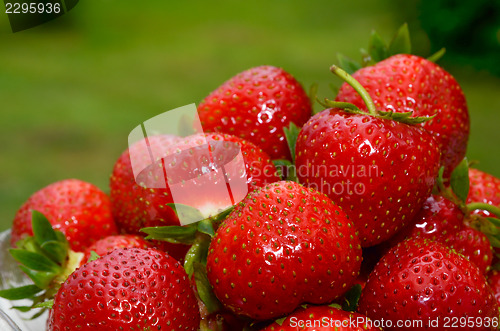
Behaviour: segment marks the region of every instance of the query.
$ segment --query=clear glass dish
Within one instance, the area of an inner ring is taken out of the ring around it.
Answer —
[[[29,302],[18,301],[14,302],[0,298],[0,330],[5,331],[41,331],[45,330],[47,317],[47,313],[34,320],[30,320],[30,316],[34,315],[35,311],[23,313],[11,308],[14,305],[18,305],[29,304]],[[32,284],[31,280],[23,274],[19,268],[17,262],[9,255],[10,241],[10,229],[0,233],[0,289],[4,289],[17,286]]]

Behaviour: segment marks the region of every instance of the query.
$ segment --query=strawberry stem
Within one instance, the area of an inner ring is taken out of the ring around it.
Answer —
[[[428,57],[427,60],[428,60],[435,63],[436,62],[441,59],[444,55],[446,51],[446,49],[444,48],[442,48],[435,53]]]
[[[471,212],[475,210],[484,210],[489,212],[500,218],[500,208],[486,203],[474,202],[475,203],[470,203],[466,206],[468,211]]]
[[[377,115],[376,107],[372,99],[369,94],[366,90],[361,84],[345,71],[336,65],[332,65],[330,68],[331,72],[337,76],[342,79],[347,83],[358,93],[365,103],[368,111],[370,115]]]

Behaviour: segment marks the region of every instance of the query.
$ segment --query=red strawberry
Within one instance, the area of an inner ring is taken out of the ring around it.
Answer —
[[[186,274],[181,264],[163,252],[155,249],[124,249],[115,250],[96,260],[86,264],[71,274],[58,291],[49,318],[48,331],[76,329],[81,330],[125,330],[167,329],[198,330],[200,319],[197,302]]]
[[[490,285],[492,289],[498,304],[500,304],[500,271],[496,270],[493,270],[489,272],[487,277],[489,285]]]
[[[404,240],[410,237],[427,239],[444,243],[448,238],[450,234],[455,235],[464,225],[464,214],[456,204],[440,195],[433,195],[429,196],[420,210],[411,223],[406,226],[394,236],[390,238],[387,242],[391,247]]]
[[[306,308],[301,308],[279,323],[275,322],[260,331],[353,331],[380,330],[382,328],[374,327],[372,322],[367,317],[355,312],[344,311],[338,308],[330,306],[310,306]]]
[[[34,193],[22,206],[17,212],[11,230],[11,241],[12,245],[22,238],[33,235],[31,224],[32,211],[37,210],[46,216],[54,228],[64,233],[69,242],[72,249],[76,251],[82,251],[98,239],[117,233],[117,229],[111,214],[111,205],[108,196],[97,187],[89,183],[74,179],[69,179],[56,182]]]
[[[288,73],[282,69],[270,66],[260,66],[248,70],[236,75],[206,97],[198,107],[198,111],[203,129],[207,131],[223,132],[238,136],[253,143],[261,148],[270,155],[272,159],[291,159],[287,143],[285,139],[283,128],[288,127],[291,122],[300,127],[307,121],[311,114],[311,105],[308,97],[299,83]]]
[[[394,330],[405,329],[404,325],[399,325],[398,321],[410,321],[411,327],[407,325],[406,329],[414,330],[435,327],[440,330],[451,328],[453,318],[462,319],[460,326],[464,329],[471,326],[462,322],[471,320],[475,321],[470,329],[479,330],[497,330],[491,325],[492,319],[498,321],[498,312],[499,306],[494,297],[491,289],[488,285],[486,279],[478,268],[468,260],[437,242],[421,239],[409,239],[400,243],[386,254],[379,262],[370,276],[360,298],[358,311],[374,320],[386,320],[384,330]],[[490,325],[484,324],[488,320]],[[423,323],[419,325],[414,323]]]
[[[230,214],[217,231],[210,245],[207,262],[207,275],[215,294],[224,305],[236,313],[260,320],[275,318],[291,312],[304,302],[322,304],[330,302],[341,295],[349,289],[358,275],[361,262],[361,248],[353,226],[341,209],[324,195],[311,189],[307,189],[296,183],[283,181],[266,186],[253,192]]]
[[[161,159],[157,159],[152,164],[148,150],[143,148],[145,142],[141,141],[123,153],[115,165],[110,182],[111,191],[110,195],[116,220],[119,227],[124,233],[142,234],[139,230],[145,227],[165,225],[179,225],[179,221],[173,210],[165,204],[174,202],[169,186],[162,188],[147,188],[148,184],[164,176]],[[155,136],[147,138],[150,149],[157,155],[166,155],[169,160],[167,165],[168,179],[173,178],[179,180],[206,173],[217,166],[218,157],[225,157],[226,151],[226,143],[240,146],[246,171],[247,189],[252,190],[261,185],[275,181],[279,179],[275,173],[275,168],[268,155],[255,145],[233,136],[217,133],[204,135],[198,134],[183,138],[177,138],[170,136]],[[218,203],[219,196],[213,192],[202,197],[193,193],[193,189],[185,188],[193,200],[193,206],[203,209],[209,209]],[[140,169],[146,169],[138,177],[140,184],[136,183],[132,169],[131,156],[135,165]],[[214,148],[210,155],[207,154],[208,149],[202,147],[206,142]],[[177,150],[190,151],[177,154]],[[214,210],[206,210],[207,215]],[[231,150],[226,154],[232,157]],[[177,157],[174,162],[173,157]]]
[[[493,256],[491,246],[487,236],[478,230],[468,227],[463,221],[467,219],[461,209],[453,202],[441,196],[435,195],[431,195],[424,204],[412,223],[407,226],[395,236],[389,240],[388,245],[393,246],[397,243],[409,237],[433,240],[437,241],[461,254],[476,265],[485,274],[492,261]]]
[[[400,54],[390,57],[372,66],[363,68],[354,73],[353,77],[361,83],[369,93],[378,109],[399,113],[413,111],[415,116],[425,116],[436,115],[436,117],[422,124],[425,128],[436,137],[443,154],[441,162],[445,167],[445,176],[446,178],[465,155],[469,133],[470,123],[466,101],[463,92],[454,78],[442,68],[430,61],[414,55]],[[343,84],[335,100],[353,103],[361,109],[367,109],[362,99],[348,84]]]
[[[389,114],[377,111],[369,98],[364,100],[370,104],[368,113],[353,109],[327,109],[315,115],[304,125],[298,136],[296,147],[296,165],[299,182],[326,194],[343,209],[357,227],[362,247],[372,246],[389,238],[414,217],[430,194],[438,172],[440,153],[435,138],[419,126],[401,122],[413,123],[407,114],[395,119]],[[336,74],[342,75],[339,68],[331,67]],[[362,94],[362,87],[351,81]]]
[[[470,168],[469,171],[470,187],[469,194],[467,200],[468,203],[475,202],[486,203],[495,206],[500,207],[500,180],[494,176],[477,169]],[[497,217],[489,212],[485,210],[479,210],[474,212],[489,217]]]
[[[91,252],[95,252],[98,256],[102,256],[115,249],[120,248],[148,248],[153,247],[153,244],[139,236],[135,235],[130,235],[126,234],[124,235],[114,235],[106,237],[97,241],[90,246],[84,251],[84,255],[81,261],[81,265],[85,264],[91,257]]]

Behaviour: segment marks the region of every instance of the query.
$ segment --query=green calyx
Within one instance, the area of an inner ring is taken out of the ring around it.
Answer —
[[[436,179],[436,184],[435,193],[441,195],[459,206],[465,215],[468,215],[475,210],[487,210],[500,218],[500,208],[484,203],[476,203],[476,202],[467,204],[467,198],[469,194],[470,183],[469,176],[469,163],[467,158],[464,158],[455,168],[451,173],[448,186],[445,185],[445,181],[443,177],[444,171],[444,166],[439,169],[438,177]]]
[[[292,160],[295,161],[295,147],[299,132],[300,132],[300,128],[296,126],[293,122],[291,122],[288,127],[283,128],[284,132],[287,142]]]
[[[141,228],[143,229],[140,230],[148,235],[145,239],[160,240],[176,244],[188,244],[190,245],[194,243],[197,233],[203,233],[211,237],[215,234],[214,225],[219,223],[228,216],[230,212],[234,209],[233,205],[215,215],[207,218],[203,218],[202,213],[197,209],[188,205],[168,203],[180,219],[181,215],[183,220],[201,220],[184,226],[162,226]]]
[[[469,167],[467,158],[464,158],[455,168],[451,173],[448,185],[445,185],[445,181],[443,177],[444,173],[444,165],[439,169],[438,176],[436,179],[436,186],[433,193],[441,195],[458,206],[467,217],[473,209],[468,208],[466,203],[469,192],[470,183],[469,182]]]
[[[27,311],[33,308],[41,308],[43,309],[32,317],[34,318],[42,314],[44,310],[51,307],[53,297],[57,292],[60,286],[73,271],[78,267],[84,254],[72,251],[69,247],[67,240],[62,232],[54,230],[50,223],[44,215],[37,211],[32,211],[32,227],[34,235],[21,240],[16,243],[17,248],[10,249],[10,253],[14,259],[20,263],[19,268],[32,280],[34,284],[4,290],[0,290],[0,297],[10,300],[14,300],[29,299],[33,302],[31,306],[14,306],[13,308],[23,311]]]
[[[469,215],[467,222],[469,226],[485,234],[489,241],[492,247],[500,248],[500,220],[496,218],[490,217],[484,217],[477,215]]]
[[[412,48],[410,35],[407,23],[404,23],[396,32],[388,44],[376,31],[372,31],[367,49],[361,49],[361,62],[349,58],[341,54],[337,55],[340,66],[351,74],[364,67],[370,66],[375,64],[397,54],[411,54]],[[445,53],[445,49],[443,48],[438,51],[427,58],[430,62],[437,62]]]
[[[413,117],[413,111],[401,113],[394,112],[378,111],[378,117],[385,119],[393,120],[401,123],[410,124],[417,124],[424,123],[434,118],[437,115],[429,116],[425,116]]]
[[[288,127],[284,127],[283,131],[289,150],[292,160],[292,162],[286,159],[276,159],[272,161],[276,168],[278,176],[282,179],[291,181],[298,182],[297,174],[296,173],[296,169],[294,165],[296,156],[295,150],[296,144],[301,128],[297,126],[292,122],[290,122]],[[317,98],[315,94],[314,94],[314,98]],[[311,94],[311,99],[313,96],[313,94]]]
[[[338,60],[341,67],[351,74],[363,67],[370,66],[390,57],[397,54],[411,54],[411,44],[408,26],[405,22],[397,31],[389,43],[385,42],[381,36],[376,31],[372,31],[369,42],[368,49],[361,49],[361,63],[347,57],[341,54],[338,54]]]
[[[408,26],[405,22],[397,31],[389,43],[386,43],[380,35],[376,31],[372,31],[369,43],[368,51],[362,51],[363,59],[363,66],[369,66],[388,58],[397,54],[411,54],[411,41]]]
[[[332,65],[330,71],[350,85],[361,97],[365,104],[368,112],[363,111],[356,106],[350,103],[333,101],[326,99],[320,103],[324,106],[330,108],[336,108],[343,109],[346,113],[368,115],[379,118],[412,125],[426,122],[434,118],[434,116],[418,117],[413,117],[413,112],[400,113],[377,110],[375,105],[371,97],[364,87],[354,78],[347,72],[336,65]]]
[[[465,216],[466,222],[471,227],[484,233],[488,238],[492,246],[500,249],[500,207],[494,206],[486,203],[478,202],[467,203],[467,199],[469,192],[470,185],[469,176],[469,162],[465,157],[455,168],[452,172],[449,181],[449,186],[446,186],[443,179],[444,167],[440,168],[438,177],[436,180],[436,186],[435,191],[458,206],[462,211]],[[485,217],[478,215],[472,213],[477,210],[483,210],[489,212],[499,218],[491,217]]]
[[[196,286],[198,296],[205,306],[206,310],[211,314],[216,312],[221,309],[222,305],[217,298],[214,293],[211,285],[208,279],[206,268],[206,264],[195,262],[193,265],[193,274]]]
[[[342,305],[342,310],[348,311],[352,311],[352,312],[356,311],[361,294],[362,290],[362,288],[360,284],[356,284],[351,287],[351,288],[344,296],[344,301]]]

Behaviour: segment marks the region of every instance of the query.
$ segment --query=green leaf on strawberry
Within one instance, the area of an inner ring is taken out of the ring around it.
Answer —
[[[362,290],[362,288],[360,284],[356,284],[352,286],[352,287],[344,296],[345,301],[342,305],[342,309],[346,311],[356,311],[361,294]]]
[[[289,126],[284,128],[285,139],[286,139],[289,149],[293,164],[295,161],[296,156],[295,152],[295,148],[298,136],[300,132],[300,128],[296,126],[292,121]],[[287,168],[287,178],[285,179],[292,181],[297,182],[297,178],[295,166],[291,163]]]
[[[19,300],[27,298],[30,298],[34,296],[42,291],[42,289],[35,285],[26,285],[20,287],[3,290],[0,290],[0,297],[4,298],[8,300]]]
[[[363,61],[363,67],[370,66],[375,64],[397,54],[411,54],[411,41],[408,26],[405,22],[397,31],[389,44],[375,31],[372,31],[369,42],[368,51],[362,49],[361,54]],[[347,70],[350,74],[355,73]]]
[[[386,43],[376,31],[372,31],[369,43],[369,47],[368,49],[371,60],[378,62],[388,57],[388,49]]]
[[[197,233],[200,232],[210,236],[211,238],[215,233],[214,224],[217,224],[225,218],[234,209],[233,205],[221,211],[215,215],[205,218],[199,210],[189,205],[168,203],[167,205],[173,208],[180,219],[187,220],[197,220],[197,222],[182,226],[160,226],[143,228],[140,230],[148,235],[146,239],[160,240],[172,243],[193,244]]]
[[[90,256],[87,262],[91,262],[96,260],[100,257],[95,251],[91,251],[90,254]]]
[[[48,257],[44,255],[39,254],[38,252],[34,252],[26,251],[22,249],[10,249],[9,251],[12,257],[19,262],[24,265],[31,269],[36,271],[40,271],[49,272],[55,274],[60,271],[60,266],[55,262]]]
[[[492,217],[487,217],[487,220],[493,224],[494,225],[498,227],[500,227],[500,219]]]
[[[184,223],[192,223],[205,218],[200,211],[196,208],[184,204],[174,203],[167,203],[166,205],[172,208],[179,218],[180,219],[184,221]]]
[[[361,64],[360,64],[354,60],[338,52],[337,56],[340,67],[341,67],[347,72],[351,74],[355,72],[361,68]]]
[[[288,171],[284,171],[284,169],[288,169],[294,164],[288,160],[284,159],[277,159],[272,161],[276,168],[277,174],[278,175],[280,179],[285,179],[285,174],[289,172]]]
[[[464,158],[452,172],[451,174],[450,181],[451,188],[456,196],[460,199],[461,202],[466,202],[469,191],[469,184],[468,163],[467,158]]]
[[[282,325],[287,318],[286,316],[275,320],[275,323],[279,325],[279,326],[283,326]]]
[[[428,60],[435,63],[436,62],[442,58],[446,52],[446,49],[444,48],[442,48],[435,53],[428,57],[427,56],[427,60]]]
[[[391,41],[388,47],[388,54],[387,52],[388,57],[398,54],[411,54],[411,44],[408,26],[405,22],[398,30]]]
[[[358,107],[353,104],[347,102],[343,102],[333,101],[326,98],[322,101],[318,100],[319,103],[326,108],[337,108],[342,109],[347,112],[353,114],[364,114],[364,111],[360,110]]]
[[[194,269],[194,264],[199,263],[206,265],[207,258],[208,252],[208,248],[210,244],[211,238],[208,236],[200,233],[197,236],[192,245],[186,254],[184,261],[184,268],[186,272],[189,276],[193,275]]]
[[[16,244],[17,248],[8,250],[13,258],[20,263],[19,268],[32,280],[34,284],[3,290],[0,291],[0,296],[9,300],[31,299],[33,303],[31,306],[14,306],[13,308],[23,311],[27,311],[32,308],[50,308],[51,304],[50,300],[58,290],[61,284],[72,271],[79,265],[83,254],[74,252],[70,250],[68,241],[62,232],[54,230],[46,217],[41,213],[35,210],[32,213],[32,226],[34,235],[20,240]],[[42,311],[34,315],[33,318],[44,312]]]
[[[212,222],[208,219],[201,220],[198,224],[197,230],[202,233],[209,235],[211,237],[213,237],[215,233]]]
[[[199,263],[193,263],[193,272],[197,290],[200,298],[205,305],[209,313],[217,312],[221,307],[220,303],[213,292],[207,276],[206,269],[206,265]]]
[[[300,128],[296,126],[292,121],[289,126],[284,128],[284,132],[289,149],[292,159],[293,160],[295,160],[295,147],[298,135],[300,131]]]
[[[143,228],[142,227],[141,231],[147,234],[145,239],[154,240],[159,240],[166,241],[171,243],[175,243],[192,244],[197,230],[197,224],[191,224],[187,226],[163,226]]]
[[[401,123],[410,124],[417,124],[426,122],[434,118],[436,116],[426,116],[414,117],[412,111],[402,113],[381,111],[379,109],[378,114],[381,118],[387,119],[394,120]]]

